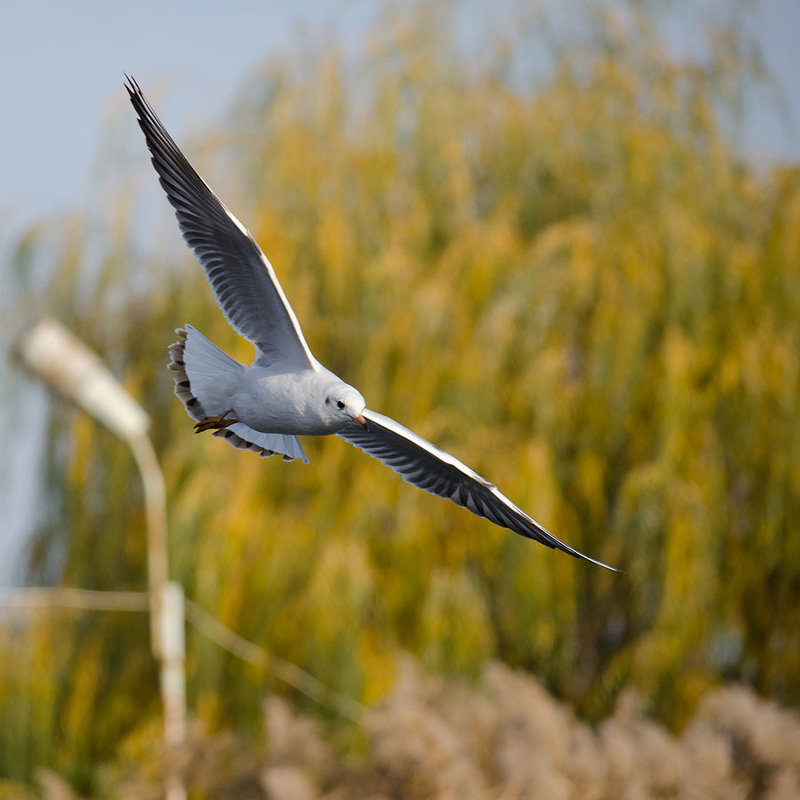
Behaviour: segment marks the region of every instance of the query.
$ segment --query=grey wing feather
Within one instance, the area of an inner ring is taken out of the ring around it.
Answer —
[[[257,361],[264,365],[279,362],[316,368],[316,362],[306,343],[296,317],[281,288],[270,263],[248,231],[225,206],[191,166],[148,103],[135,80],[128,76],[126,88],[137,115],[162,186],[175,211],[184,238],[202,265],[218,302],[231,326],[241,335],[255,344],[259,351]]]
[[[554,536],[500,493],[495,486],[448,453],[429,442],[390,418],[370,410],[364,410],[363,415],[366,422],[366,429],[354,423],[337,434],[391,468],[408,482],[431,493],[448,499],[482,517],[523,536],[587,561],[614,571],[618,570],[583,554]]]

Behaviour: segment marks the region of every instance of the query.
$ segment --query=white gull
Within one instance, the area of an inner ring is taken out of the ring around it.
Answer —
[[[224,315],[235,331],[255,345],[257,355],[250,368],[234,360],[189,324],[177,331],[181,339],[170,347],[177,394],[196,423],[196,432],[208,430],[237,447],[254,451],[263,457],[279,453],[286,460],[307,459],[296,436],[336,434],[384,463],[411,484],[445,498],[502,527],[583,560],[614,570],[562,542],[504,496],[494,485],[448,453],[388,417],[366,408],[363,396],[320,363],[311,352],[296,317],[276,277],[273,267],[247,229],[224,205],[188,162],[145,98],[135,79],[127,77],[126,89],[135,110],[161,184],[175,210],[182,235],[201,264]]]

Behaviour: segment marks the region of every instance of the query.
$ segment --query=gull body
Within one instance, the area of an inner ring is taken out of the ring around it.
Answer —
[[[267,367],[256,365],[248,367],[231,359],[227,369],[223,364],[205,380],[201,364],[195,365],[192,360],[193,348],[187,348],[189,355],[184,357],[188,374],[192,376],[196,391],[201,393],[203,404],[210,416],[226,411],[229,417],[258,431],[283,434],[325,435],[335,433],[352,420],[359,419],[366,406],[360,393],[322,365],[315,369],[292,369],[279,364]],[[192,340],[201,334],[189,325],[187,334]]]
[[[231,327],[255,346],[255,359],[250,367],[236,362],[190,324],[178,330],[179,340],[170,347],[170,369],[175,372],[175,391],[196,423],[195,428],[226,439],[233,446],[254,451],[263,457],[280,453],[285,460],[307,459],[296,436],[336,434],[388,466],[409,483],[453,502],[502,527],[583,560],[614,570],[558,539],[508,499],[492,484],[453,456],[392,419],[367,408],[361,393],[322,365],[311,353],[295,314],[284,293],[271,264],[246,228],[225,206],[191,166],[149,104],[135,80],[129,77],[125,84],[161,183],[176,214],[181,232],[201,264],[217,300]]]
[[[359,392],[326,369],[320,372],[306,370],[278,374],[265,368],[251,367],[246,393],[236,393],[233,409],[239,419],[257,430],[296,434],[321,435],[336,433],[350,422],[360,419],[365,407],[365,401]]]

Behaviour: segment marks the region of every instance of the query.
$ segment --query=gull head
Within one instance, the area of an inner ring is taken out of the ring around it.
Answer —
[[[336,421],[340,421],[342,426],[351,421],[356,422],[366,429],[366,422],[363,416],[366,404],[362,395],[353,387],[343,382],[338,382],[327,387],[325,392],[324,399],[327,413]]]

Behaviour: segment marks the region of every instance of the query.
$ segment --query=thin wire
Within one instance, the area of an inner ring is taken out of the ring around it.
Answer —
[[[21,587],[10,589],[0,589],[0,606],[23,609],[40,609],[51,608],[55,610],[63,608],[116,611],[147,611],[149,607],[149,593],[130,591],[103,591],[66,587]]]
[[[359,724],[366,707],[358,702],[339,693],[322,683],[313,676],[292,663],[271,654],[260,646],[245,639],[187,598],[186,603],[186,618],[204,635],[219,646],[248,663],[265,668],[275,676],[316,702]]]
[[[366,706],[337,692],[294,664],[271,654],[265,649],[241,636],[189,599],[185,597],[185,619],[211,641],[247,663],[263,668],[310,699],[359,725]],[[64,587],[21,587],[10,589],[0,589],[0,606],[23,610],[34,609],[59,610],[63,608],[114,611],[131,611],[140,612],[149,610],[149,593],[130,591],[103,591]]]

